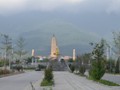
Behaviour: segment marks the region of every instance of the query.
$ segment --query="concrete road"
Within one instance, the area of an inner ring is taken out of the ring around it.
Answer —
[[[112,87],[97,83],[93,81],[89,80],[88,81],[85,77],[81,77],[68,72],[54,72],[55,86],[54,85],[53,90],[120,90],[120,87]]]
[[[120,75],[109,74],[105,74],[103,77],[103,79],[107,80],[120,84]]]
[[[27,72],[22,74],[11,76],[6,77],[2,78],[0,78],[0,90],[25,90],[23,89],[31,83],[29,82],[34,82],[32,83],[36,82],[36,81],[41,79],[42,81],[43,76],[43,72],[41,71],[33,71],[31,72]]]

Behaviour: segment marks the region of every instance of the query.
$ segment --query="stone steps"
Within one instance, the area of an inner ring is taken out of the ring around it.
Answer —
[[[68,70],[67,66],[65,62],[61,62],[57,60],[53,60],[49,62],[49,67],[52,67],[53,71],[67,71]]]

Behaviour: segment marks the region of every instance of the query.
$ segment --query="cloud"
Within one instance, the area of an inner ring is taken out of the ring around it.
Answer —
[[[120,12],[120,0],[111,0],[111,1],[108,6],[107,11],[108,13],[112,13],[112,12],[116,13]]]
[[[83,11],[92,11],[97,12],[104,11],[108,13],[115,12],[113,13],[120,12],[120,0],[0,0],[0,14],[8,14],[17,13],[25,11],[36,11],[34,10],[41,11],[49,11],[60,10],[64,10],[69,12],[74,11],[78,12]]]
[[[30,10],[34,10],[49,11],[54,10],[63,6],[72,5],[74,5],[82,2],[84,0],[0,0],[0,12],[1,14],[8,13],[16,12]]]

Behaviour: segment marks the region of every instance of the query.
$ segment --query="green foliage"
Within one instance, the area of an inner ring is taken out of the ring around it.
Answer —
[[[104,42],[102,39],[101,42],[97,44],[95,44],[95,46],[92,52],[93,57],[92,62],[91,70],[89,72],[89,76],[94,80],[100,80],[104,74],[105,72],[105,65],[104,52]]]
[[[115,73],[120,73],[120,62],[119,57],[116,63],[115,69]]]
[[[84,76],[84,74],[86,70],[85,66],[82,65],[81,67],[80,65],[79,72],[82,76],[83,74]]]
[[[48,60],[47,58],[40,61],[41,62],[49,62],[49,58]]]
[[[111,73],[115,73],[115,60],[111,59],[109,59],[106,64],[106,72]]]
[[[2,37],[3,35],[2,44],[1,42],[2,46],[0,48],[5,52],[4,56],[5,55],[4,65],[5,70],[7,66],[7,61],[8,61],[10,56],[12,53],[12,39],[8,36],[10,35],[3,34]]]
[[[26,64],[32,63],[32,57],[29,57],[25,59]]]
[[[115,52],[118,54],[120,54],[120,32],[113,32],[113,37],[114,35],[113,40],[114,38],[114,44],[116,48]]]
[[[0,67],[3,67],[4,65],[4,61],[2,60],[0,60]]]
[[[45,69],[46,67],[46,66],[39,64],[38,63],[38,68],[41,69]]]
[[[13,64],[12,66],[11,64],[11,69],[14,70],[16,70],[20,72],[21,71],[23,71],[23,66],[19,64]]]
[[[79,57],[83,60],[84,64],[89,64],[89,62],[91,58],[91,53],[86,53],[82,55]]]
[[[102,78],[99,82],[105,85],[112,86],[120,86],[120,85],[113,82],[108,81],[106,80],[102,80]]]
[[[16,43],[17,51],[16,49],[15,54],[19,56],[19,59],[20,61],[23,55],[24,55],[28,53],[24,50],[25,44],[25,39],[23,37],[19,37]]]
[[[101,79],[102,80],[99,80],[95,81],[105,85],[112,86],[120,86],[120,85],[110,81]],[[87,79],[91,80],[95,80],[93,78],[89,77],[87,77]]]
[[[44,79],[48,81],[54,80],[53,79],[53,73],[51,68],[46,68],[48,69],[45,69],[44,75],[45,75]]]
[[[0,75],[3,75],[11,73],[10,72],[9,70],[5,69],[4,70],[0,69]]]
[[[69,66],[72,73],[75,71],[75,66],[70,64]]]
[[[74,60],[73,59],[69,59],[68,62],[74,62]]]
[[[54,83],[54,81],[48,81],[44,79],[43,80],[41,83],[41,86],[52,86]]]
[[[44,74],[44,78],[42,82],[41,81],[41,86],[50,86],[54,84],[53,77],[53,72],[51,68],[47,68],[46,70],[45,68]]]

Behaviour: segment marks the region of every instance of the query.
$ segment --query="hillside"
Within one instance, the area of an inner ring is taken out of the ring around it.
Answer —
[[[87,32],[83,32],[83,30],[81,30],[72,24],[68,23],[60,22],[54,22],[56,21],[52,22],[45,23],[36,27],[37,28],[32,30],[33,27],[31,25],[30,27],[32,31],[25,32],[21,34],[21,35],[25,37],[27,42],[27,47],[30,51],[34,47],[37,52],[37,54],[41,54],[48,55],[50,51],[50,42],[53,34],[55,34],[56,38],[57,38],[58,44],[60,48],[61,54],[66,54],[70,55],[73,53],[71,53],[73,48],[75,48],[79,50],[78,52],[83,52],[89,50],[89,46],[88,48],[90,42],[94,42],[94,41],[98,40],[98,36],[97,38],[94,34]]]

